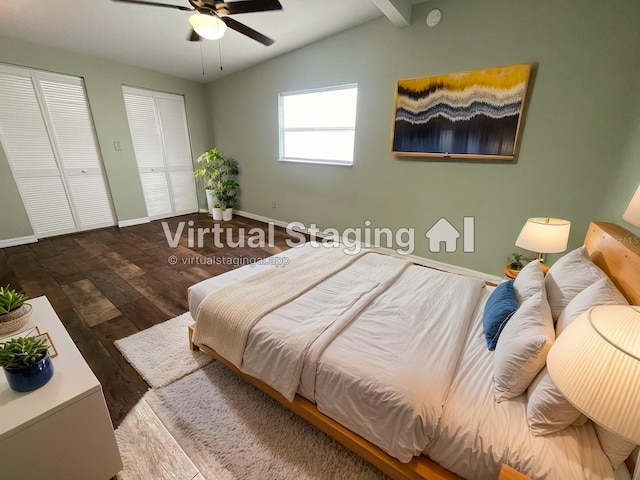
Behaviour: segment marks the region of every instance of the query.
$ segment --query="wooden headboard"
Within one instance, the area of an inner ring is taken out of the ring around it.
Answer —
[[[620,291],[632,305],[640,305],[640,237],[625,229],[613,223],[601,222],[591,222],[585,238],[584,243],[594,263],[600,267],[611,279]]]

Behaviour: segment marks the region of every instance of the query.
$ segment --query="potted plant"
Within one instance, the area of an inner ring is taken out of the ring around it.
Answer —
[[[52,378],[54,370],[52,362],[48,352],[49,344],[46,336],[38,337],[23,337],[13,338],[0,344],[0,366],[2,366],[9,385],[15,391],[24,392],[34,390],[44,385]]]
[[[197,160],[199,167],[194,173],[195,178],[202,178],[205,182],[205,191],[207,195],[207,202],[209,211],[215,220],[222,220],[222,211],[227,210],[229,197],[221,198],[219,194],[230,191],[231,182],[235,185],[233,189],[237,194],[238,184],[234,181],[239,172],[238,163],[233,158],[227,157],[218,150],[214,148],[202,154]],[[235,204],[236,199],[234,195],[233,203]]]
[[[9,288],[9,284],[5,287],[0,286],[0,335],[18,330],[24,326],[28,322],[31,315],[32,308],[30,304],[24,302],[29,298],[23,293]]]
[[[512,271],[517,272],[524,268],[524,263],[522,262],[527,262],[531,260],[531,258],[524,255],[518,252],[514,252],[508,257],[509,263],[509,267]]]
[[[227,221],[232,219],[233,209],[237,201],[237,190],[239,186],[235,180],[231,179],[224,179],[219,182],[215,190],[215,194],[217,198],[219,206],[222,212],[222,219]]]

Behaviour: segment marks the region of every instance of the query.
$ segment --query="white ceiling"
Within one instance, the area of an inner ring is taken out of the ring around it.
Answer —
[[[167,8],[111,2],[107,0],[0,0],[0,36],[95,56],[199,82],[208,82],[332,35],[385,14],[398,25],[398,6],[410,15],[411,4],[425,0],[280,0],[284,10],[236,15],[235,19],[276,40],[269,48],[230,29],[220,41],[190,42],[186,40],[191,31],[188,19],[191,13]],[[154,0],[179,5],[189,6],[188,0]],[[224,69],[220,71],[220,52]]]

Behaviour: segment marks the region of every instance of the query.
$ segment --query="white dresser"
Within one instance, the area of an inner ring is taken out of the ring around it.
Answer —
[[[123,468],[109,414],[99,382],[87,364],[57,316],[46,297],[39,297],[28,301],[34,308],[29,324],[19,331],[37,326],[42,333],[48,332],[59,354],[53,359],[54,377],[44,386],[34,391],[22,393],[15,392],[9,388],[4,373],[0,371],[0,479],[28,479],[45,478],[49,480],[108,480]]]

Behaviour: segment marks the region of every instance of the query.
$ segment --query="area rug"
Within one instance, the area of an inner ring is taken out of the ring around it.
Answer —
[[[179,316],[114,342],[118,349],[151,387],[161,387],[177,380],[211,362],[213,358],[199,351],[190,351],[188,341],[188,326],[194,322],[190,314],[187,312]]]
[[[181,377],[176,380],[152,389],[144,395],[144,400],[196,467],[204,480],[259,479],[290,480],[305,479],[331,480],[338,479],[351,480],[386,479],[386,476],[332,439],[288,410],[259,390],[246,382],[215,360],[203,367],[197,367],[193,373],[181,376],[171,373],[171,377]],[[130,347],[136,350],[136,342],[157,344],[169,357],[174,355],[175,346],[165,344],[154,337],[165,335],[162,324],[127,338]],[[131,359],[130,363],[146,379],[149,375],[150,362]],[[127,439],[120,430],[117,435],[125,450],[130,450],[125,443],[136,439]],[[190,360],[191,367],[174,365],[180,372],[193,367],[194,361]]]

